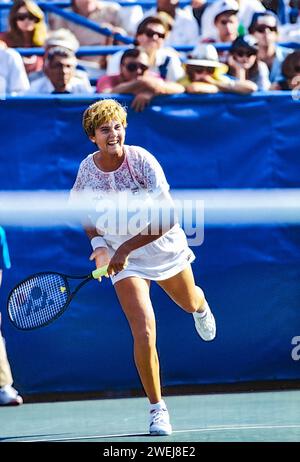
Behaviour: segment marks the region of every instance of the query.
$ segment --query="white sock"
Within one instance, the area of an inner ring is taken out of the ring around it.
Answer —
[[[160,400],[159,402],[154,404],[150,404],[150,412],[154,410],[166,409],[166,405],[164,401],[165,400]]]
[[[9,384],[3,386],[1,386],[0,389],[1,390],[3,391],[10,390],[12,386]]]

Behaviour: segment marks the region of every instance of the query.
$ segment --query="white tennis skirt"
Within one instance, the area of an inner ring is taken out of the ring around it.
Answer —
[[[185,269],[189,264],[195,260],[195,255],[188,246],[186,235],[178,223],[174,227],[158,239],[130,253],[128,259],[128,266],[111,278],[113,284],[123,279],[130,277],[138,277],[150,280],[163,280],[168,279]],[[114,241],[106,239],[110,256],[114,254],[115,250],[124,240],[118,243]],[[133,236],[128,237],[126,240]]]

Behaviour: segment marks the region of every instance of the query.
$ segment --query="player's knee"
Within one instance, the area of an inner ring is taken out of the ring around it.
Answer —
[[[154,327],[146,323],[142,325],[140,325],[135,329],[133,329],[133,335],[135,342],[146,347],[150,347],[154,345],[155,345],[155,338],[156,336]]]

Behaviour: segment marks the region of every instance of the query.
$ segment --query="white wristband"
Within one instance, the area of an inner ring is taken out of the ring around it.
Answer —
[[[105,239],[101,236],[96,236],[92,238],[90,242],[93,249],[94,251],[97,248],[107,248],[107,245]]]

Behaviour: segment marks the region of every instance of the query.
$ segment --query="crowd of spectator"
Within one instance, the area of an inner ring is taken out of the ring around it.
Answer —
[[[71,0],[70,7],[59,10],[95,23],[104,29],[103,34],[71,20],[67,15],[61,16],[53,12],[43,11],[33,0],[15,0],[9,11],[1,10],[0,55],[0,95],[67,93],[128,93],[134,95],[132,106],[136,111],[142,111],[155,95],[183,93],[209,93],[226,92],[247,94],[260,90],[291,90],[299,85],[300,77],[300,26],[300,2],[295,0],[191,0],[191,4],[181,7],[178,0],[157,0],[157,4],[148,10],[139,5],[120,6],[117,2],[93,0]],[[96,46],[110,47],[109,53],[81,56],[77,58],[76,54],[80,48],[88,46],[92,49]],[[122,36],[130,40],[126,47],[122,41]],[[176,51],[184,46],[188,46],[190,51]],[[292,42],[288,48],[286,42]],[[123,45],[121,52],[119,45]]]

